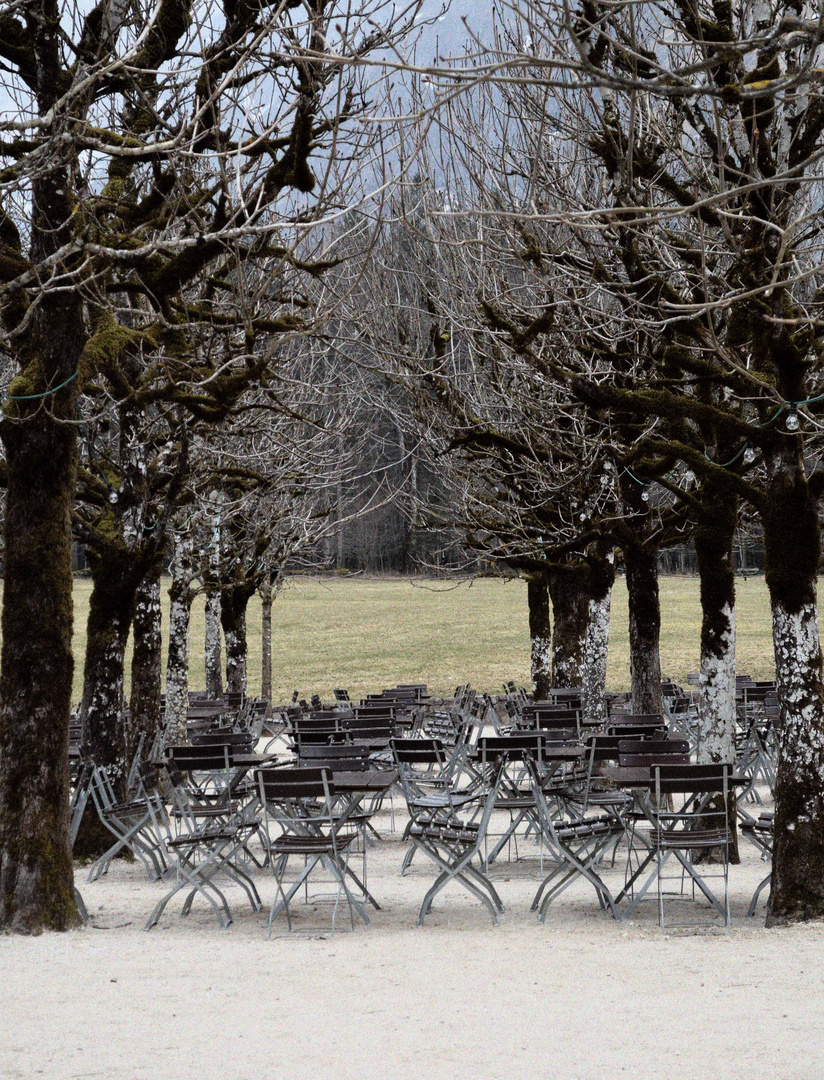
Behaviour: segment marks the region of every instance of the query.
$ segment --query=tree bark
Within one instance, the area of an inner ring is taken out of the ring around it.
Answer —
[[[15,295],[6,289],[0,314],[5,328],[16,332],[7,340],[21,371],[9,386],[0,428],[6,454],[6,502],[0,703],[0,930],[36,933],[46,929],[63,930],[79,925],[68,833],[68,741],[73,667],[72,634],[71,514],[76,475],[78,368],[86,335],[79,289],[49,289],[51,274],[62,275],[64,264],[57,259],[46,272],[35,306],[27,307],[25,286]],[[52,146],[46,169],[32,175],[29,244],[32,263],[39,271],[70,240],[73,220],[70,176],[76,154],[69,139],[58,153],[47,140],[71,120],[67,110],[52,112],[57,98],[65,93],[59,57],[60,18],[56,3],[39,0],[26,9],[28,43],[36,60],[31,70],[44,147]],[[15,242],[10,218],[4,218],[4,244]]]
[[[771,890],[767,925],[822,917],[824,913],[824,687],[822,683],[822,660],[817,621],[816,584],[820,552],[819,510],[806,482],[800,450],[791,445],[771,463],[771,473],[763,517],[765,549],[765,574],[772,604],[775,663],[781,709],[779,756],[776,781],[775,830]]]
[[[624,549],[624,558],[628,593],[630,657],[633,711],[637,713],[661,713],[663,708],[660,661],[660,610],[657,565],[657,552],[642,544],[628,543]]]
[[[264,701],[271,702],[272,698],[272,612],[274,589],[271,581],[267,576],[261,584],[260,591],[262,602],[262,630],[261,651],[262,659],[261,696]]]
[[[735,588],[733,558],[733,544],[738,515],[737,499],[706,481],[701,496],[702,507],[694,536],[699,575],[702,613],[698,761],[705,763],[733,762],[735,758],[736,705],[735,696]]]
[[[600,555],[590,562],[591,587],[588,605],[588,622],[584,658],[582,682],[582,703],[584,714],[587,718],[605,720],[607,715],[606,702],[606,684],[611,606],[611,595],[614,582],[614,555],[610,550],[607,555]]]
[[[221,593],[221,621],[226,647],[226,691],[236,693],[245,692],[247,688],[247,664],[248,654],[246,620],[246,612],[249,600],[255,589],[254,584],[243,583],[225,587]]]
[[[80,714],[83,742],[97,765],[106,767],[118,798],[125,798],[125,782],[128,764],[123,716],[124,654],[136,604],[136,592],[141,578],[134,565],[129,562],[125,546],[105,552],[89,551],[89,560],[93,584],[89,605],[83,695]],[[83,847],[84,854],[94,854]]]
[[[61,423],[61,415],[74,416],[74,394],[68,405],[54,395],[52,407],[18,419],[8,415],[16,406],[12,403],[2,424],[7,479],[2,626],[3,631],[0,724],[0,929],[29,933],[67,929],[80,924],[74,896],[72,861],[68,833],[69,778],[68,745],[73,667],[72,634],[71,513],[76,462],[76,429],[72,423]],[[50,302],[45,299],[41,316],[51,326],[43,338],[42,367],[48,385],[57,385],[71,370],[72,355],[76,357],[74,311],[57,318]]]
[[[219,590],[215,589],[207,592],[205,602],[205,630],[204,649],[206,690],[208,698],[219,699],[223,692],[221,629],[221,595]]]
[[[552,654],[553,686],[558,687],[577,687],[582,685],[585,649],[589,620],[589,592],[588,571],[586,566],[575,564],[566,569],[549,572],[548,577],[549,593],[552,601],[554,624]]]
[[[531,672],[534,699],[538,701],[548,698],[552,683],[552,648],[549,592],[545,574],[536,573],[527,577],[527,594],[531,648]]]
[[[170,601],[170,622],[167,660],[165,726],[164,742],[168,745],[185,743],[187,738],[186,720],[188,708],[188,677],[190,616],[194,593],[191,587],[194,574],[192,559],[193,542],[190,534],[185,534],[176,541],[171,568]]]
[[[129,718],[126,730],[126,760],[131,762],[142,734],[144,741],[144,752],[149,749],[161,726],[162,644],[160,590],[161,565],[159,561],[146,576],[137,589],[135,609],[132,628],[134,644],[131,671],[131,688]]]

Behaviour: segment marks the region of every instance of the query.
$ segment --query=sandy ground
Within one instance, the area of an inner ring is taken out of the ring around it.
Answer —
[[[224,932],[202,900],[184,920],[176,897],[155,929],[144,932],[145,917],[168,886],[148,880],[140,864],[117,863],[104,880],[88,885],[81,867],[76,874],[93,923],[79,932],[34,938],[0,937],[0,1077],[61,1079],[93,1077],[176,1080],[213,1076],[235,1080],[310,1077],[320,1080],[422,1080],[457,1077],[638,1078],[704,1079],[708,1076],[817,1080],[824,1070],[824,924],[769,930],[744,914],[754,887],[766,871],[751,846],[744,844],[744,864],[731,869],[732,930],[660,931],[655,903],[643,904],[632,920],[621,923],[600,910],[589,885],[575,886],[552,905],[542,926],[528,910],[542,870],[529,845],[520,847],[525,859],[497,864],[491,873],[507,909],[496,927],[478,902],[457,884],[442,895],[422,929],[415,928],[418,906],[433,876],[432,865],[419,855],[405,879],[398,872],[404,848],[384,813],[378,819],[384,840],[368,852],[369,885],[382,906],[369,927],[330,933],[331,904],[322,900],[295,910],[302,926],[327,926],[287,935],[284,922],[268,941],[265,921],[276,890],[267,870],[256,873],[265,911],[253,915],[239,888],[226,890],[236,921]],[[692,902],[674,904],[673,915],[694,920],[705,914]]]

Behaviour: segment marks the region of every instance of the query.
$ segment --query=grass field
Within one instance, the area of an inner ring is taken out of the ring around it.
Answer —
[[[306,696],[317,691],[327,698],[335,686],[345,686],[354,696],[400,682],[426,682],[434,693],[450,693],[458,683],[469,681],[480,690],[497,690],[506,678],[528,684],[529,648],[525,582],[481,579],[463,584],[389,578],[294,578],[289,579],[273,607],[273,685],[275,701],[288,700],[294,688]],[[664,674],[678,681],[697,668],[700,625],[699,587],[697,577],[663,577],[660,584],[662,611],[662,662]],[[771,678],[774,672],[769,605],[763,577],[739,582],[737,599],[738,671],[759,678]],[[627,689],[629,683],[626,587],[620,578],[614,589],[608,682],[610,689]],[[76,580],[75,699],[80,697],[90,581]],[[260,603],[255,597],[249,607],[249,690],[260,692]],[[190,680],[192,688],[203,687],[203,599],[193,609]],[[164,642],[169,601],[164,583]]]

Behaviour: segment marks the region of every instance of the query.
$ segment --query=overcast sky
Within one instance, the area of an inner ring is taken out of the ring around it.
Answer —
[[[450,0],[447,11],[438,19],[434,26],[425,28],[418,50],[418,62],[425,63],[437,54],[448,55],[460,53],[467,36],[466,30],[461,18],[466,18],[473,31],[488,40],[492,17],[489,5],[480,0]],[[442,0],[425,0],[423,7],[423,15],[430,15],[439,11],[444,5]]]

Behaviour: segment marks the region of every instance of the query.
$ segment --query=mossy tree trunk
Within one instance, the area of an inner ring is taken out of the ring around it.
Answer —
[[[256,590],[256,584],[252,582],[244,582],[224,587],[221,592],[221,621],[226,647],[226,692],[245,692],[247,688],[247,665],[248,655],[246,613],[249,600]]]
[[[64,262],[52,258],[72,237],[71,175],[75,151],[68,140],[61,143],[61,152],[47,151],[47,166],[31,175],[28,244],[34,278],[47,265],[36,305],[26,308],[25,289],[5,292],[0,314],[5,329],[15,331],[6,346],[20,367],[20,374],[11,382],[0,428],[6,459],[4,582],[0,678],[0,929],[30,933],[78,926],[68,828],[68,739],[73,671],[72,632],[71,514],[77,467],[77,374],[86,335],[79,291],[49,288],[51,274],[62,275]],[[14,47],[32,61],[24,80],[33,90],[43,124],[38,130],[45,148],[58,125],[65,132],[68,111],[51,111],[64,89],[60,66],[60,19],[56,3],[39,1],[26,8],[27,40]],[[22,254],[23,242],[11,219],[2,213],[4,251]]]
[[[548,586],[553,608],[554,628],[552,648],[552,677],[554,687],[577,687],[582,685],[585,647],[589,622],[589,604],[590,596],[587,566],[580,564],[574,564],[567,568],[551,571],[548,575]]]
[[[126,731],[126,758],[131,761],[142,735],[144,753],[151,746],[161,726],[162,645],[160,587],[161,563],[157,562],[138,587],[132,628],[133,648],[129,718]]]
[[[776,781],[775,834],[768,924],[824,917],[824,692],[821,649],[818,630],[816,586],[820,554],[820,529],[817,503],[806,481],[799,439],[784,438],[784,445],[768,465],[770,474],[764,512],[765,574],[772,605],[775,663],[781,709],[779,756]]]
[[[114,546],[106,552],[89,551],[89,562],[93,584],[89,605],[83,696],[80,715],[84,743],[97,765],[105,766],[118,796],[125,797],[125,779],[128,766],[123,715],[124,654],[136,604],[136,594],[141,576],[129,559],[124,549]]]
[[[76,463],[76,427],[70,421],[76,408],[74,387],[53,396],[48,410],[40,403],[7,403],[1,430],[6,454],[6,483],[2,666],[0,687],[0,929],[31,933],[72,928],[80,922],[75,902],[68,825],[69,776],[68,739],[73,672],[72,631],[71,514]],[[83,333],[78,303],[63,296],[44,299],[33,320],[38,328],[35,361],[42,378],[20,390],[13,381],[10,393],[41,392],[64,381],[73,371]]]
[[[538,701],[546,699],[552,686],[552,642],[549,592],[546,575],[542,573],[535,573],[527,576],[527,595],[531,649],[531,672],[534,699]]]

